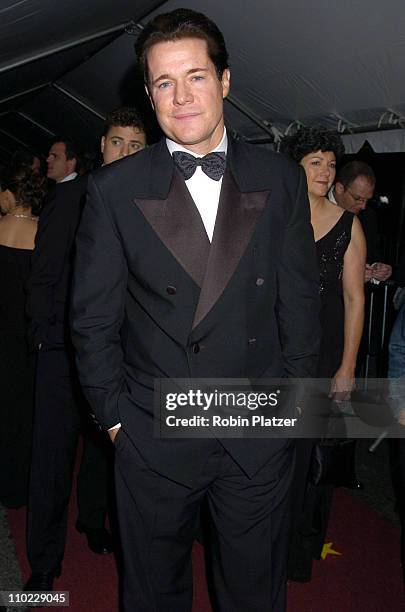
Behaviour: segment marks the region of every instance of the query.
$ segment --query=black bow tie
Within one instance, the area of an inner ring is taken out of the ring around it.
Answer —
[[[226,155],[222,152],[212,152],[201,158],[195,157],[192,155],[182,151],[173,151],[173,158],[174,161],[181,171],[186,180],[192,177],[196,170],[197,166],[201,166],[202,170],[207,176],[216,181],[220,180],[224,173],[226,164]]]

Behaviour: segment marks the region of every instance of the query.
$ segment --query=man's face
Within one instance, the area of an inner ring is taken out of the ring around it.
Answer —
[[[119,159],[138,152],[146,146],[146,136],[144,132],[137,127],[127,126],[112,126],[108,131],[106,135],[101,138],[101,151],[103,155],[104,164],[108,164]]]
[[[64,142],[58,142],[53,144],[49,152],[47,160],[47,177],[56,181],[57,183],[61,181],[75,170],[76,163],[76,159],[67,160],[66,155],[66,147]]]
[[[362,176],[358,176],[352,183],[351,182],[345,190],[343,184],[337,182],[334,189],[335,198],[339,206],[357,215],[366,208],[367,201],[373,197],[375,185],[369,181],[367,177]]]
[[[179,41],[161,42],[152,46],[148,52],[147,59],[149,76],[148,93],[159,123],[164,133],[172,140],[198,154],[204,155],[217,146],[222,138],[224,124],[223,113],[223,98],[229,93],[230,73],[227,68],[219,81],[214,65],[208,55],[206,41],[196,38],[186,38]]]

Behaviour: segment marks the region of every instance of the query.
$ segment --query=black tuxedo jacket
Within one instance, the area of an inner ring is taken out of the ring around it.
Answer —
[[[82,385],[93,409],[102,424],[108,429],[119,422],[148,465],[154,470],[185,483],[192,482],[196,470],[202,470],[215,441],[154,439],[152,423],[153,383],[155,378],[218,378],[305,377],[315,375],[319,338],[319,280],[304,172],[297,165],[277,154],[230,140],[213,239],[210,245],[201,219],[182,177],[174,165],[164,140],[142,152],[96,171],[89,180],[88,198],[78,233],[73,296],[73,336]],[[254,474],[272,455],[286,445],[286,440],[227,440],[221,442],[247,474]]]
[[[64,347],[70,343],[70,335],[68,310],[70,303],[70,296],[75,238],[86,194],[87,177],[80,177],[68,182],[56,184],[50,193],[39,219],[34,249],[31,260],[31,271],[27,286],[27,314],[30,321],[28,335],[31,348],[36,348],[41,344],[43,350]]]
[[[365,235],[367,251],[366,260],[368,264],[372,264],[376,262],[380,262],[384,261],[384,257],[380,243],[378,216],[378,211],[374,209],[371,205],[367,205],[366,208],[359,213],[358,217],[360,221]]]

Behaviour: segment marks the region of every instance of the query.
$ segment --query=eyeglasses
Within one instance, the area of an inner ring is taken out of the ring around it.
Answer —
[[[356,203],[362,203],[367,204],[369,198],[365,198],[352,193],[349,189],[347,189],[345,190],[349,193]]]

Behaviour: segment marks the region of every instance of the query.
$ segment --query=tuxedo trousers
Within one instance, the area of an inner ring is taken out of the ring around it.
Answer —
[[[210,515],[208,537],[204,539],[213,610],[224,612],[284,612],[286,604],[286,570],[289,535],[289,493],[294,457],[293,445],[289,443],[280,451],[250,480],[217,440],[207,441],[213,447],[202,474],[197,474],[192,488],[171,480],[151,470],[132,440],[123,429],[116,436],[115,474],[118,514],[124,563],[121,597],[122,609],[127,612],[190,612],[192,607],[192,546],[198,530],[201,503],[206,500]]]
[[[88,407],[80,391],[72,356],[63,349],[39,351],[37,365],[32,453],[28,508],[27,535],[28,558],[33,572],[58,572],[64,553],[66,539],[68,506],[71,492],[79,437],[86,419]],[[99,528],[104,527],[113,461],[111,444],[105,433],[85,428],[83,452],[77,483],[78,487],[78,523],[85,528]]]

